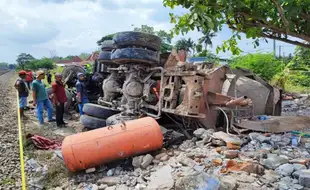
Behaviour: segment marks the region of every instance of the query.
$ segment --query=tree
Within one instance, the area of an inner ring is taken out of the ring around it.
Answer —
[[[7,69],[9,64],[5,62],[0,62],[0,69]]]
[[[196,46],[195,42],[190,38],[189,37],[187,41],[188,47],[193,55],[195,54]]]
[[[31,61],[27,64],[25,65],[25,69],[35,70],[42,69],[52,69],[54,68],[54,64],[52,60],[48,58],[45,57],[41,59],[36,59]]]
[[[209,45],[212,49],[213,42],[212,44],[212,38],[216,36],[217,35],[213,32],[209,32],[205,33],[203,31],[203,35],[200,39],[199,37],[199,42],[200,44],[204,44],[205,46],[205,50],[207,50],[207,48]]]
[[[24,53],[20,53],[22,54],[19,54],[16,61],[22,69],[24,69],[26,64],[34,60],[36,59],[32,56],[32,55]]]
[[[175,48],[178,50],[184,50],[188,52],[189,50],[190,52],[190,48],[188,42],[185,38],[181,38],[183,39],[178,40],[175,45]]]
[[[163,53],[171,51],[173,47],[171,44],[172,38],[171,34],[170,34],[163,30],[155,31],[154,27],[153,27],[146,25],[141,25],[141,27],[134,27],[134,31],[141,32],[149,33],[150,34],[156,35],[161,38],[162,42],[160,52]]]
[[[265,1],[243,0],[169,0],[164,0],[164,5],[173,8],[177,6],[180,6],[189,10],[189,12],[181,16],[170,13],[171,18],[171,22],[175,24],[173,31],[177,34],[182,33],[182,34],[195,29],[201,30],[207,33],[212,31],[217,32],[223,29],[222,28],[223,24],[227,24],[228,27],[233,30],[233,34],[229,40],[223,42],[221,46],[217,47],[217,51],[224,51],[229,50],[234,54],[238,54],[242,51],[237,46],[237,39],[241,39],[240,32],[245,33],[247,38],[251,38],[254,39],[254,46],[259,46],[258,37],[273,39],[308,48],[310,48],[310,44],[306,43],[310,41],[310,1],[306,0],[271,0]]]
[[[141,27],[134,27],[134,30],[132,31],[143,32],[151,34],[156,35],[156,33],[154,29],[155,28],[147,25],[141,25]]]
[[[188,52],[192,52],[194,54],[195,49],[195,45],[194,41],[190,38],[187,39],[187,40],[184,38],[182,38],[176,42],[175,47],[177,50],[181,50],[182,49]]]
[[[110,34],[105,36],[104,36],[99,40],[97,42],[98,46],[101,46],[103,41],[110,40],[112,40],[114,35],[115,34]]]
[[[78,56],[83,60],[84,60],[88,58],[91,54],[87,53],[82,53]]]
[[[196,44],[195,48],[198,53],[202,52],[202,44]]]
[[[297,46],[294,53],[295,55],[292,59],[288,65],[288,66],[290,69],[294,69],[301,68],[310,67],[310,49],[305,48]]]
[[[274,55],[270,54],[264,54],[259,53],[255,54],[248,54],[243,56],[239,56],[233,59],[230,65],[233,69],[238,67],[250,69],[253,72],[259,75],[264,79],[268,81],[270,81],[274,76],[282,71],[283,71],[285,65],[284,64],[282,60],[279,60],[274,57]]]
[[[67,60],[71,60],[76,56],[70,55],[67,56],[62,59]]]

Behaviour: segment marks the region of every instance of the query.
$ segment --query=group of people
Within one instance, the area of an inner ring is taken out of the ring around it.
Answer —
[[[67,102],[67,98],[65,90],[65,84],[62,79],[62,75],[59,73],[55,73],[55,82],[52,83],[52,94],[51,98],[52,104],[50,100],[47,92],[46,87],[43,81],[41,81],[45,79],[45,72],[40,70],[36,72],[36,78],[31,80],[26,80],[30,78],[27,71],[22,70],[18,72],[19,76],[15,83],[15,87],[18,91],[19,101],[19,108],[20,114],[23,119],[27,119],[24,113],[25,108],[27,105],[27,99],[29,95],[29,91],[32,90],[33,104],[36,107],[37,115],[40,125],[44,125],[44,120],[43,115],[44,107],[47,111],[47,116],[48,122],[52,122],[56,121],[57,127],[62,127],[67,126],[63,119],[65,108],[65,103]],[[87,95],[87,90],[84,82],[85,80],[85,76],[82,72],[77,74],[78,80],[76,84],[77,96],[79,110],[81,115],[83,114],[83,105],[89,102]],[[53,118],[53,107],[52,102],[56,108],[56,119]]]

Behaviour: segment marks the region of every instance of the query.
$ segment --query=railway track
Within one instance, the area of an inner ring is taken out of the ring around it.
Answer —
[[[0,76],[11,71],[12,70],[0,70]]]

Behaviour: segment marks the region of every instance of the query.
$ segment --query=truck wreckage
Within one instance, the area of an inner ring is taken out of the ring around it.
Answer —
[[[96,89],[100,96],[95,104],[86,104],[83,109],[85,113],[80,119],[82,124],[87,128],[94,130],[69,136],[64,139],[62,146],[62,150],[66,166],[72,171],[90,168],[105,163],[158,149],[162,146],[164,137],[158,134],[160,128],[173,129],[182,133],[189,139],[193,131],[200,128],[223,130],[229,133],[233,131],[239,134],[247,130],[253,130],[253,125],[257,131],[274,132],[290,131],[291,126],[288,121],[286,127],[280,126],[275,116],[281,116],[282,91],[272,86],[258,76],[245,69],[232,69],[226,65],[214,68],[211,63],[193,64],[185,62],[184,55],[173,50],[170,55],[159,53],[161,42],[159,37],[149,34],[138,32],[121,32],[114,35],[113,40],[104,41],[101,48],[101,52],[94,68],[95,81],[102,85],[102,89]],[[267,123],[263,120],[266,115],[270,118]]]

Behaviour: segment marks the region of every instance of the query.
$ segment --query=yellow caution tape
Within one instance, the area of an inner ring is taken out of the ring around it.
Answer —
[[[22,185],[22,190],[26,190],[26,179],[24,165],[24,159],[23,142],[22,133],[21,116],[19,110],[19,99],[18,90],[17,92],[17,111],[18,119],[18,123],[19,137],[18,135],[19,140],[19,144],[20,160],[21,169]]]

